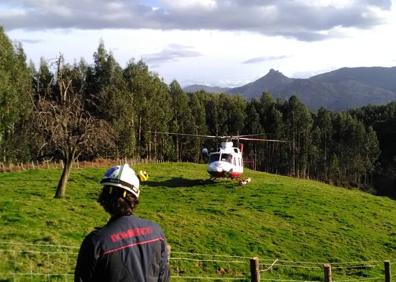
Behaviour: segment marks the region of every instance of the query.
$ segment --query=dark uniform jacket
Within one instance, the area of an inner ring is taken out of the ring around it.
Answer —
[[[159,226],[152,222],[133,216],[124,216],[110,220],[103,228],[93,231],[84,239],[79,252],[77,263],[75,270],[75,282],[86,282],[90,281],[99,282],[104,281],[108,282],[129,281],[149,282],[154,281],[169,281],[169,273],[168,256],[164,234]]]

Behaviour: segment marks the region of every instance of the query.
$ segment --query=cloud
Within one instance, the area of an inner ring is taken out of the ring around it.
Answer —
[[[86,29],[123,28],[138,29],[143,28],[165,30],[173,29],[186,30],[198,30],[202,29],[236,31],[249,31],[271,36],[282,36],[295,38],[304,41],[321,40],[333,35],[332,30],[348,27],[367,29],[383,23],[383,12],[390,10],[392,5],[391,0],[319,0],[314,2],[307,0],[207,0],[153,0],[149,1],[137,0],[71,0],[67,1],[55,0],[16,0],[11,4],[0,6],[0,14],[2,18],[2,23],[7,30],[18,29],[44,29],[65,28]]]
[[[187,1],[183,0],[162,0],[161,2],[166,5],[166,7],[177,10],[187,10],[197,8],[202,9],[211,10],[217,7],[217,3],[216,0],[191,0]]]
[[[43,42],[43,40],[39,39],[33,39],[24,38],[20,39],[16,39],[17,42],[20,42],[28,44],[38,44]]]
[[[284,55],[282,56],[265,56],[252,58],[247,60],[242,63],[244,64],[251,64],[263,62],[278,60],[279,60],[289,57]]]
[[[168,46],[168,47],[157,53],[150,54],[144,55],[142,56],[143,62],[144,61],[150,64],[155,64],[167,62],[176,61],[182,58],[195,57],[201,56],[201,54],[191,49],[191,47],[176,44],[172,44]]]

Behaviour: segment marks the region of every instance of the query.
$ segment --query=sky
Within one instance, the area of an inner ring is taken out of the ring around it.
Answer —
[[[277,70],[289,77],[304,78],[343,67],[396,66],[396,0],[67,0],[0,0],[0,23],[11,40],[21,43],[28,58],[38,65],[41,57],[49,61],[63,54],[67,62],[74,63],[83,58],[89,63],[93,63],[93,56],[101,40],[123,68],[131,60],[142,60],[167,83],[176,80],[183,86],[198,84],[226,87],[240,86],[264,76],[271,69]]]

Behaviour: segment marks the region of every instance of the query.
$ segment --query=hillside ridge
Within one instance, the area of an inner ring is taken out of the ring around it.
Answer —
[[[322,107],[335,111],[341,111],[368,105],[382,105],[396,100],[396,67],[366,67],[346,68],[347,67],[313,76],[305,79],[299,78],[289,78],[280,72],[272,69],[264,76],[254,81],[242,86],[228,89],[223,89],[222,93],[235,94],[239,94],[249,99],[260,97],[263,92],[268,92],[275,98],[287,99],[294,95],[298,97],[306,106],[312,110],[316,110]],[[205,88],[195,84],[194,89],[196,91],[200,89],[210,92],[210,88]],[[184,88],[186,92],[195,92],[188,88]]]

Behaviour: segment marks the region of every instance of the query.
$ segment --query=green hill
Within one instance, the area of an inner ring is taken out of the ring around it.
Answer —
[[[382,277],[383,273],[383,260],[396,259],[396,210],[394,201],[384,197],[378,197],[355,190],[349,190],[315,182],[246,170],[246,175],[253,179],[246,187],[229,180],[221,180],[214,184],[209,183],[205,165],[183,163],[164,163],[166,164],[136,165],[134,169],[144,169],[149,172],[150,180],[142,185],[141,203],[137,210],[137,215],[160,223],[172,248],[171,264],[173,278],[189,281],[196,279],[186,277],[220,277],[249,278],[249,257],[260,257],[261,267],[264,271],[275,259],[279,259],[271,271],[261,272],[264,279],[322,280],[321,263],[332,262],[334,279]],[[83,237],[95,227],[102,225],[107,219],[107,215],[96,201],[100,188],[98,183],[105,169],[73,169],[65,200],[53,199],[56,184],[60,173],[59,169],[43,169],[0,174],[0,254],[3,258],[0,263],[0,281],[25,281],[41,281],[45,280],[62,281],[71,280],[76,254]]]

